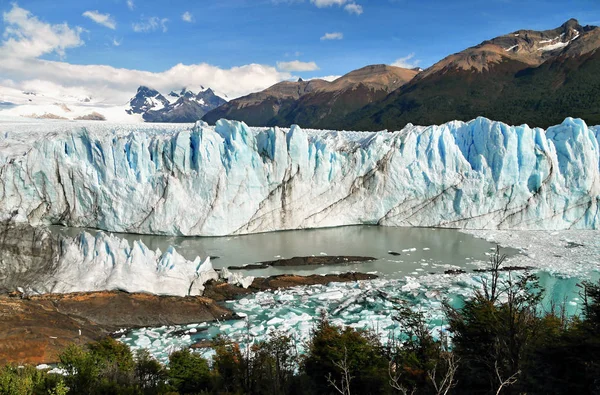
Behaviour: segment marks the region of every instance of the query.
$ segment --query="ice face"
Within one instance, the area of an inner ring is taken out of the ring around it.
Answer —
[[[250,128],[240,122],[220,120],[214,128],[200,122],[192,127],[162,125],[137,129],[132,126],[40,123],[28,124],[0,123],[0,132],[6,138],[0,145],[0,218],[39,224],[62,224],[121,232],[175,235],[221,235],[360,224],[451,227],[475,229],[598,229],[599,180],[598,127],[588,128],[583,121],[570,118],[546,131],[522,126],[515,127],[481,118],[466,123],[455,121],[437,126],[409,126],[398,132],[363,133],[271,128]]]
[[[91,233],[82,232],[75,237],[62,236],[58,238],[56,252],[44,254],[45,262],[32,261],[32,266],[6,267],[9,278],[5,285],[12,288],[21,287],[25,292],[40,293],[60,293],[116,290],[178,296],[203,295],[204,285],[207,281],[221,279],[245,288],[250,286],[254,278],[246,277],[239,273],[232,273],[225,268],[218,272],[214,269],[210,258],[189,260],[180,255],[173,247],[169,247],[163,252],[159,249],[151,250],[141,241],[130,242],[125,239],[102,232]],[[16,274],[11,282],[10,268],[14,271],[31,272],[29,276]]]

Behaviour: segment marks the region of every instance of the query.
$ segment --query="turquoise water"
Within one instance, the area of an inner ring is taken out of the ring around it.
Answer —
[[[244,317],[243,319],[206,324],[140,329],[124,334],[121,340],[134,348],[146,348],[158,358],[166,362],[169,352],[202,340],[210,340],[219,333],[243,345],[265,339],[272,330],[283,331],[293,337],[300,346],[308,338],[321,311],[325,311],[334,324],[375,331],[384,340],[403,330],[393,318],[396,308],[402,303],[425,314],[432,332],[437,336],[446,329],[443,301],[455,307],[460,307],[465,299],[473,294],[474,290],[480,287],[480,276],[476,274],[464,274],[457,276],[436,274],[400,279],[382,279],[353,283],[334,283],[324,286],[297,287],[292,289],[258,293],[226,304],[231,309]],[[540,285],[546,290],[541,310],[549,309],[553,301],[556,305],[565,304],[567,314],[572,315],[581,313],[580,279],[556,277],[546,272],[538,272]],[[600,276],[598,272],[594,272],[587,278],[597,281]]]

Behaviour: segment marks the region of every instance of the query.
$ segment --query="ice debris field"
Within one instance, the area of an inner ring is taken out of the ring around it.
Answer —
[[[471,296],[475,288],[481,286],[480,275],[466,274],[455,276],[442,274],[417,277],[407,277],[402,280],[375,280],[352,283],[333,283],[323,286],[298,287],[286,290],[262,292],[226,304],[244,318],[240,320],[155,328],[144,328],[121,334],[119,340],[134,348],[146,348],[158,359],[166,362],[171,352],[204,340],[209,340],[220,334],[244,346],[267,339],[272,331],[284,332],[294,339],[300,352],[308,339],[321,311],[325,311],[330,321],[337,325],[375,331],[384,341],[391,336],[398,336],[402,329],[393,318],[397,306],[404,303],[416,310],[423,312],[433,333],[437,336],[447,329],[442,304],[445,300],[455,307],[459,306],[465,298]],[[542,306],[549,309],[551,302],[565,302],[568,314],[579,313],[580,300],[578,284],[580,279],[554,276],[544,272],[539,272],[540,283],[546,290],[546,296]],[[207,355],[212,354],[210,349],[199,350]],[[589,278],[598,279],[599,275],[595,273]]]
[[[0,179],[0,221],[9,219],[32,224],[60,224],[129,233],[210,236],[360,224],[404,226],[430,226],[477,229],[596,229],[598,225],[598,199],[600,184],[598,136],[600,127],[588,127],[582,120],[570,118],[547,130],[525,126],[512,126],[480,118],[465,123],[457,121],[426,127],[409,125],[400,131],[364,133],[271,128],[250,128],[241,122],[221,120],[213,127],[199,121],[196,125],[128,125],[42,121],[0,122]]]

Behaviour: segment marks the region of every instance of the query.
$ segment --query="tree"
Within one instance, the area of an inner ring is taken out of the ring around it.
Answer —
[[[538,307],[541,297],[541,291],[536,276],[526,273],[516,276],[510,271],[501,279],[501,266],[504,260],[497,248],[496,253],[492,258],[489,278],[482,279],[482,289],[477,291],[472,299],[466,301],[463,309],[455,309],[446,304],[446,312],[449,319],[450,330],[453,334],[454,353],[462,362],[457,372],[461,393],[504,393],[518,390],[515,384],[519,382],[528,351],[543,327],[539,316]]]
[[[298,367],[298,358],[294,343],[292,338],[281,332],[276,331],[271,333],[266,341],[259,342],[252,347],[250,366],[250,387],[253,393],[276,394],[287,394],[291,392],[291,387],[294,380],[294,374]]]
[[[243,391],[244,387],[247,387],[245,377],[245,366],[247,362],[242,355],[239,345],[228,341],[223,336],[217,336],[213,341],[213,349],[216,353],[213,357],[213,373],[215,381],[215,387],[223,390],[228,393],[233,393]]]
[[[186,349],[173,352],[169,357],[168,380],[171,385],[181,394],[199,393],[210,389],[211,380],[209,366],[207,360],[201,356]]]
[[[164,392],[165,388],[165,384],[167,377],[166,371],[162,364],[152,357],[148,351],[144,349],[136,350],[135,363],[135,377],[138,384],[143,393],[150,394]]]
[[[323,314],[317,325],[307,346],[307,351],[302,364],[302,369],[311,385],[314,392],[321,394],[337,393],[331,382],[340,384],[344,380],[348,387],[347,391],[363,394],[381,394],[388,390],[387,370],[388,364],[383,352],[383,348],[378,338],[371,333],[350,328],[341,329],[331,324]]]
[[[398,306],[396,315],[392,318],[400,324],[403,336],[399,342],[394,341],[389,344],[389,383],[392,388],[404,394],[447,394],[455,385],[455,376],[458,364],[454,356],[448,349],[445,337],[438,340],[434,339],[430,331],[424,316],[421,312],[416,312],[405,306]]]

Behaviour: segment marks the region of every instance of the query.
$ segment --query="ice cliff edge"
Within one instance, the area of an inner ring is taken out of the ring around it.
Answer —
[[[455,121],[437,126],[409,126],[398,132],[364,133],[271,128],[251,128],[240,122],[220,120],[214,128],[201,122],[192,127],[162,125],[138,130],[125,126],[40,123],[27,127],[18,123],[1,125],[0,162],[0,220],[99,228],[107,231],[175,235],[221,235],[357,224],[475,228],[558,229],[577,228],[598,229],[598,199],[600,192],[598,127],[589,127],[581,120],[569,118],[548,130],[519,126],[515,127],[481,118],[466,123]]]

